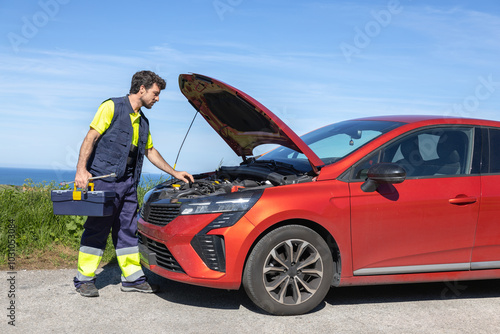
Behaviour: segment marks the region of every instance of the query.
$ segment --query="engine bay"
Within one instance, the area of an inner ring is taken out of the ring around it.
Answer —
[[[307,173],[296,173],[290,174],[290,171],[285,168],[272,168],[262,165],[256,166],[247,164],[243,164],[235,167],[221,167],[216,172],[194,175],[195,182],[191,183],[186,183],[176,179],[169,180],[155,187],[155,199],[176,198],[194,198],[202,196],[211,196],[244,191],[297,183],[311,182],[314,176]]]

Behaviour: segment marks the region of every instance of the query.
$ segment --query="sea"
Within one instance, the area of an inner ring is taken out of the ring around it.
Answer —
[[[21,186],[31,181],[34,184],[50,184],[53,180],[56,184],[73,181],[77,170],[46,169],[18,168],[0,167],[0,184]],[[141,184],[147,184],[153,182],[157,183],[168,179],[170,175],[163,173],[164,174],[149,173],[143,172],[141,176]]]

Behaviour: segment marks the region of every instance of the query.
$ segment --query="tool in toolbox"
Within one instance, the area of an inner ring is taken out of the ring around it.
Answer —
[[[112,178],[116,177],[116,175],[115,173],[111,173],[111,174],[99,176],[97,176],[89,178],[89,181],[92,180],[100,179],[105,178],[111,177]],[[71,181],[69,182],[61,182],[60,185],[62,186],[72,184],[76,181]],[[89,186],[91,186],[93,190],[93,183],[89,183]]]
[[[108,216],[113,214],[113,202],[116,195],[115,191],[94,191],[94,183],[89,183],[87,188],[80,190],[75,186],[73,190],[51,190],[51,199],[53,203],[53,211],[55,215],[67,215],[90,216]],[[89,181],[99,179],[116,177],[115,173],[101,176],[96,176],[89,178]],[[74,180],[70,182],[63,182],[59,185],[66,185],[73,184]]]

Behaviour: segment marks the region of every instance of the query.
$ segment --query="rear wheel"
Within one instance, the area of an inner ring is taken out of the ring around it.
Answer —
[[[258,306],[269,313],[277,315],[294,315],[306,313],[322,302],[329,290],[333,277],[333,259],[328,246],[323,238],[314,231],[306,227],[298,225],[288,225],[277,229],[264,236],[256,245],[249,256],[243,275],[243,286],[250,299]]]

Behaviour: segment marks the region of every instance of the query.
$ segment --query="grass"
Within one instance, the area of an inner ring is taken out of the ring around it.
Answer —
[[[60,186],[53,182],[46,182],[35,184],[28,178],[23,186],[16,186],[0,185],[0,270],[39,269],[68,268],[76,268],[79,245],[86,217],[80,216],[66,216],[54,215],[50,196],[51,190],[68,189],[68,186]],[[100,265],[116,261],[114,248],[110,236]],[[151,179],[141,182],[138,188],[139,205],[142,205],[142,199],[147,190],[164,181],[155,182]]]

